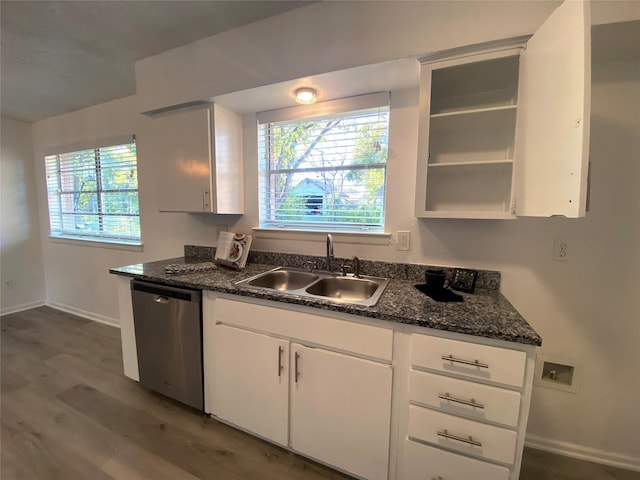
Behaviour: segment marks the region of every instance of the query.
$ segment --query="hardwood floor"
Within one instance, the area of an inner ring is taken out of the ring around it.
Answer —
[[[46,307],[42,307],[1,317],[1,479],[6,480],[84,479],[161,480],[214,479],[218,480],[287,479],[297,480],[346,479],[351,478],[215,421],[204,414],[147,390],[123,376],[119,330]],[[526,449],[520,480],[640,480],[640,474]]]

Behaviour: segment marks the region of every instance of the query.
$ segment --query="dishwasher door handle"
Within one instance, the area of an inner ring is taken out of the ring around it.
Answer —
[[[153,296],[153,301],[157,303],[164,304],[168,303],[169,301],[168,297],[156,295]]]

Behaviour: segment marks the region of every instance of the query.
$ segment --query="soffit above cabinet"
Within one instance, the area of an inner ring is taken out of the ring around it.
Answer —
[[[324,101],[377,92],[417,88],[419,84],[419,62],[413,58],[406,58],[388,62],[358,67],[306,77],[231,93],[213,97],[214,103],[222,105],[239,114],[253,113],[295,106],[294,91],[300,87],[313,87],[318,93],[318,101]]]

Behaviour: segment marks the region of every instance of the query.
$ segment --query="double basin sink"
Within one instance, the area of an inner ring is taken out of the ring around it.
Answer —
[[[366,306],[373,306],[377,303],[389,282],[389,279],[376,277],[362,276],[357,277],[350,275],[344,276],[322,271],[309,271],[293,268],[279,267],[236,283],[236,285],[249,287],[312,298],[319,298],[344,303]]]

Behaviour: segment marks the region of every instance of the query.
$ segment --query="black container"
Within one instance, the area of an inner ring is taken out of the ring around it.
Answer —
[[[425,273],[425,282],[427,290],[436,291],[443,289],[446,278],[446,274],[444,270],[427,270]]]

